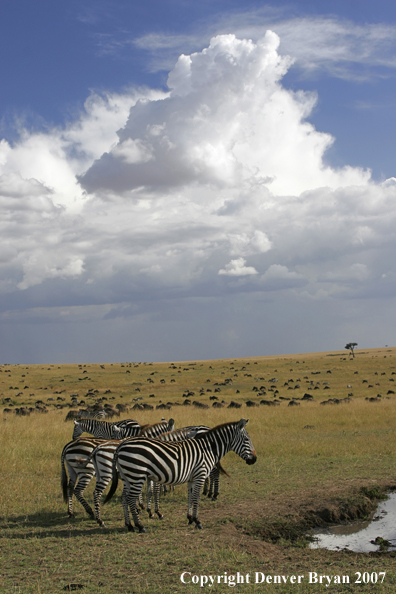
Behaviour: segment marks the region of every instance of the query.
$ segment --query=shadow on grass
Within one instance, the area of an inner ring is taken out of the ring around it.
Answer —
[[[70,518],[62,515],[56,512],[40,512],[33,514],[16,516],[9,518],[0,517],[0,539],[19,539],[42,538],[72,538],[86,535],[125,532],[126,528],[121,526],[103,527],[98,526],[95,521],[88,517],[83,516]]]

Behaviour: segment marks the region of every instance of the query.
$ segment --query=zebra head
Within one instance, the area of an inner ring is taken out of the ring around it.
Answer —
[[[120,427],[116,424],[115,424],[111,426],[111,439],[116,439],[116,440],[125,438],[124,437],[125,432],[125,428],[121,427]]]
[[[74,420],[74,428],[72,438],[73,440],[81,436],[84,431],[84,430],[81,426],[79,420]]]
[[[235,429],[235,433],[232,442],[231,449],[250,465],[255,463],[257,459],[257,455],[252,443],[251,439],[247,432],[245,428],[249,420],[241,419],[236,425]]]

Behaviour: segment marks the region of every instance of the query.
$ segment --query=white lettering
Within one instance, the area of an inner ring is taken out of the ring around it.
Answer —
[[[191,576],[191,572],[183,572],[181,575],[180,580],[181,578],[182,583],[190,583],[190,581],[186,581],[184,580],[184,576]]]
[[[309,583],[318,583],[317,573],[315,572],[309,572]]]
[[[262,583],[264,581],[265,577],[265,575],[261,572],[255,572],[255,583]]]

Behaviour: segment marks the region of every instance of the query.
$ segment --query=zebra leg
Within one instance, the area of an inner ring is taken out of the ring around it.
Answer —
[[[139,499],[138,500],[140,508],[144,510],[145,508],[145,506],[143,498],[142,491],[141,492],[139,495]],[[149,484],[148,482],[147,489],[147,496],[149,499]],[[148,512],[148,509],[147,510]]]
[[[100,516],[100,500],[105,489],[110,480],[110,474],[109,476],[105,476],[100,479],[97,483],[93,494],[95,511],[95,516],[96,520],[101,527],[105,527],[105,523]]]
[[[149,515],[149,519],[153,519],[153,515],[151,509],[151,503],[153,488],[153,481],[149,480],[147,480],[147,507],[146,509]],[[139,506],[140,504],[140,499],[142,499],[142,491],[139,496]]]
[[[136,503],[141,492],[146,478],[145,476],[141,481],[135,483],[130,487],[129,492],[126,497],[127,502],[131,511],[135,527],[139,529],[139,533],[143,533],[147,531],[146,530],[140,521],[139,516],[137,509]]]
[[[192,521],[195,522],[195,527],[198,529],[202,529],[203,527],[198,518],[198,509],[199,505],[200,495],[205,479],[203,477],[197,479],[192,483],[191,496],[193,508]]]
[[[210,496],[212,501],[216,501],[219,494],[219,476],[220,474],[218,469],[216,465],[212,470],[210,474],[210,487],[208,495],[209,498]],[[212,494],[212,490],[213,492],[213,497]]]
[[[84,491],[87,486],[91,480],[93,476],[92,474],[85,474],[80,476],[77,485],[74,490],[74,494],[85,510],[91,518],[95,518],[94,512],[87,502],[83,496]]]
[[[163,519],[163,515],[159,510],[159,498],[161,489],[161,485],[158,483],[154,483],[154,492],[155,508],[155,512],[157,515],[159,519]]]
[[[72,498],[74,490],[75,482],[75,481],[70,478],[68,484],[67,488],[68,496],[68,516],[70,517],[74,517],[73,508],[73,502]]]
[[[203,491],[203,495],[206,496],[206,495],[211,496],[211,493],[208,495],[208,491],[210,487],[210,480],[208,476],[205,480],[204,485]]]
[[[192,502],[193,486],[193,482],[188,482],[188,508],[187,519],[189,520],[189,524],[193,524],[192,507]]]
[[[69,480],[67,486],[67,491],[68,513],[68,517],[74,517],[73,508],[73,499],[72,499],[76,482],[78,480],[78,476],[73,467],[69,465],[66,459],[65,463],[69,476]]]
[[[128,484],[125,480],[124,482],[124,486],[121,498],[122,499],[122,503],[124,514],[125,525],[130,532],[134,532],[134,528],[130,521],[128,503],[128,497],[130,489]]]

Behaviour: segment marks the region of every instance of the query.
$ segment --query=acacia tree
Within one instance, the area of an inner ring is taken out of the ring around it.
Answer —
[[[346,344],[345,349],[350,350],[353,356],[354,357],[355,357],[354,352],[355,347],[358,346],[358,343],[351,342]]]

